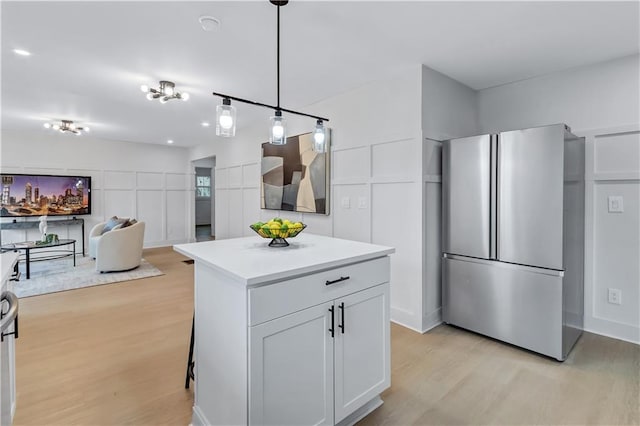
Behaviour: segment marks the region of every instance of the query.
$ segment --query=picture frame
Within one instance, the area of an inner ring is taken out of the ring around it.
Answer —
[[[318,153],[313,150],[313,133],[308,133],[287,137],[287,144],[277,145],[266,143],[262,143],[261,170],[261,209],[288,211],[303,213],[330,214],[330,163],[331,129],[326,129],[325,142],[326,149],[324,153]]]

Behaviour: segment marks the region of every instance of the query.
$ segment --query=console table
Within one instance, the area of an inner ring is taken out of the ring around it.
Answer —
[[[81,226],[82,232],[82,255],[85,256],[85,232],[84,219],[71,218],[73,219],[51,220],[47,220],[47,227],[68,226]],[[39,227],[39,221],[30,221],[18,222],[14,220],[13,222],[0,222],[0,230],[19,230],[30,229]],[[0,233],[0,246],[2,242],[1,233]]]

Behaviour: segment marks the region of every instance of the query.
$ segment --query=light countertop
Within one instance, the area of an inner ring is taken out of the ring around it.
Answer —
[[[286,240],[291,244],[287,247],[268,247],[270,240],[255,236],[214,241],[175,245],[173,249],[198,262],[202,262],[248,287],[328,269],[381,257],[394,253],[395,248],[305,233]]]

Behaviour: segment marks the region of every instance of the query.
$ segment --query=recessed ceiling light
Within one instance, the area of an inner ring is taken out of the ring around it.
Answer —
[[[209,127],[210,125],[210,123],[208,122],[203,122],[200,124],[204,127]]]
[[[170,139],[168,140],[167,141],[168,144],[173,144],[174,142],[174,141]]]
[[[31,54],[31,53],[25,50],[21,49],[13,49],[13,52],[18,55],[25,56],[30,56]]]
[[[216,18],[211,16],[206,16],[204,15],[199,17],[199,19],[198,19],[203,30],[209,32],[214,31],[218,29],[220,25],[220,21]]]

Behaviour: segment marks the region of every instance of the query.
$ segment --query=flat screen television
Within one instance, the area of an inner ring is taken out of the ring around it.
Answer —
[[[47,215],[52,216],[70,216],[91,214],[91,177],[87,176],[28,175],[24,174],[11,174],[1,173],[0,217],[30,217]]]

